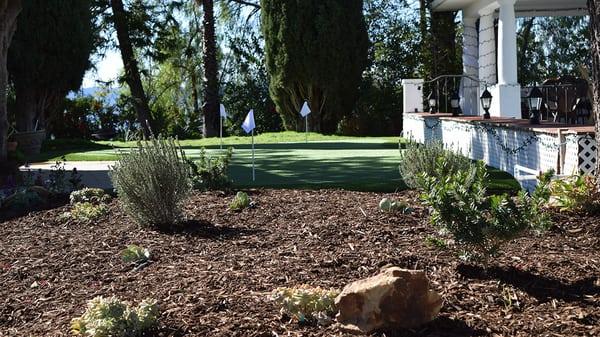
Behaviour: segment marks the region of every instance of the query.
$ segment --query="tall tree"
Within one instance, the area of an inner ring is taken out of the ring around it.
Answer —
[[[592,74],[593,110],[595,118],[595,139],[600,141],[600,0],[587,0],[587,3],[590,16],[590,33],[592,61]],[[596,161],[596,176],[600,186],[600,159],[600,146],[597,146]]]
[[[203,7],[203,47],[204,85],[204,103],[203,108],[204,122],[203,131],[205,137],[214,137],[219,135],[219,85],[218,72],[217,49],[215,27],[214,0],[196,0],[198,4]]]
[[[367,65],[367,56],[369,44],[367,29],[364,17],[362,0],[261,0],[262,27],[265,38],[266,63],[270,79],[270,94],[287,129],[303,130],[304,124],[298,112],[303,100],[307,99],[313,112],[309,115],[310,130],[326,133],[335,133],[342,118],[350,114],[355,107],[362,73]]]
[[[23,0],[23,9],[18,19],[18,27],[9,51],[8,68],[16,93],[16,114],[17,129],[23,132],[34,131],[37,125],[44,128],[47,115],[69,92],[80,88],[85,71],[91,67],[89,59],[95,42],[92,11],[92,2],[88,0]]]
[[[7,89],[8,81],[7,60],[9,47],[16,28],[18,14],[21,10],[21,0],[0,0],[0,162],[5,161],[7,156],[7,135],[8,131],[7,108]]]
[[[151,122],[151,113],[147,97],[141,80],[140,71],[133,47],[131,39],[129,22],[128,18],[128,14],[125,9],[122,0],[111,0],[111,7],[113,12],[114,18],[113,18],[125,71],[125,79],[130,89],[133,100],[133,104],[136,111],[138,122],[140,123],[146,137],[150,136],[151,132],[149,125]]]

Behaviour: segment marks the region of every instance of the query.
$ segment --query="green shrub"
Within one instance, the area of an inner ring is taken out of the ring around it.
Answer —
[[[82,202],[73,204],[71,211],[63,214],[64,218],[71,218],[83,222],[91,222],[108,213],[108,207],[103,204],[94,204],[90,202]]]
[[[88,302],[87,309],[81,317],[72,320],[71,325],[73,334],[86,337],[131,337],[142,336],[143,333],[156,327],[159,314],[159,309],[156,300],[144,300],[136,307],[131,307],[126,303],[114,297],[107,298],[97,297]]]
[[[425,173],[419,176],[419,184],[424,187],[425,191],[422,195],[422,200],[431,210],[431,223],[443,231],[452,235],[463,257],[478,259],[484,259],[497,254],[504,243],[522,235],[528,228],[541,231],[549,227],[549,220],[547,215],[540,210],[543,200],[529,196],[523,191],[514,199],[504,195],[486,196],[486,169],[483,162],[472,163],[467,170],[457,172],[453,174],[446,174],[444,158],[438,158],[436,167],[432,176]]]
[[[300,322],[316,322],[320,324],[327,324],[331,322],[333,317],[337,311],[335,305],[335,299],[338,295],[339,291],[332,289],[328,290],[317,287],[311,287],[307,285],[290,288],[279,288],[274,291],[273,295],[273,299],[280,305],[282,313],[290,316]]]
[[[381,211],[388,212],[399,212],[405,214],[412,212],[412,208],[410,208],[408,204],[402,201],[394,201],[387,198],[383,198],[380,202],[379,204],[379,208]]]
[[[143,225],[152,225],[162,227],[170,227],[183,219],[182,204],[191,193],[191,183],[189,167],[186,161],[185,155],[173,138],[164,139],[160,137],[138,143],[137,149],[133,149],[130,153],[121,155],[115,165],[111,168],[110,175],[124,209],[139,223]]]
[[[108,202],[110,199],[110,195],[106,194],[104,190],[99,188],[84,188],[79,190],[71,192],[70,197],[70,203],[73,204],[85,202],[97,204],[102,203]]]
[[[204,190],[225,190],[229,189],[231,185],[231,181],[228,175],[228,170],[233,152],[233,148],[228,148],[228,149],[224,156],[214,157],[207,156],[204,147],[200,153],[200,159],[196,161],[187,160],[191,168],[193,185],[195,189]]]
[[[145,248],[135,245],[129,245],[121,252],[121,256],[124,262],[129,263],[140,264],[145,262],[149,260],[151,255],[149,250]]]
[[[236,211],[240,211],[250,206],[250,199],[246,192],[239,191],[234,198],[229,207],[232,210]]]
[[[436,163],[439,158],[444,158],[445,165],[441,172],[444,176],[455,174],[454,173],[467,170],[470,166],[472,162],[469,158],[445,149],[442,142],[435,141],[424,144],[420,144],[411,141],[406,144],[406,148],[401,151],[399,170],[403,180],[408,187],[415,189],[423,189],[423,186],[420,186],[418,176],[423,173],[432,176],[438,173]]]
[[[17,211],[22,210],[31,210],[35,209],[44,203],[44,201],[40,194],[35,191],[28,188],[19,188],[11,195],[0,201],[1,208]]]
[[[595,214],[600,213],[600,192],[596,183],[596,179],[592,176],[578,175],[555,180],[550,184],[551,199],[553,204],[559,207],[561,211],[572,212],[581,212]]]

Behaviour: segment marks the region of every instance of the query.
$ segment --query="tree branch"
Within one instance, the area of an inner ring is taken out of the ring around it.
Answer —
[[[261,6],[259,4],[248,1],[242,0],[229,0],[229,2],[232,2],[237,3],[243,5],[254,7],[255,9],[260,10],[261,8]]]

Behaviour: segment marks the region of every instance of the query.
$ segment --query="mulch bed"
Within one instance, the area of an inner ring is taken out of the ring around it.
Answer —
[[[487,270],[464,264],[452,254],[426,243],[425,237],[435,234],[427,220],[426,211],[419,207],[410,215],[381,213],[376,206],[383,196],[406,199],[413,205],[418,205],[412,193],[384,194],[333,191],[258,190],[250,193],[257,206],[236,214],[226,208],[233,196],[216,193],[195,194],[187,205],[189,228],[186,232],[166,233],[138,227],[120,208],[117,201],[112,201],[110,214],[95,223],[60,222],[56,217],[68,207],[35,213],[0,223],[0,336],[68,336],[70,320],[83,312],[86,302],[93,297],[114,295],[136,303],[147,297],[158,299],[162,310],[160,336],[347,336],[334,326],[324,327],[300,325],[282,316],[268,295],[277,287],[307,283],[317,286],[341,288],[349,282],[375,274],[386,264],[426,270],[433,288],[443,296],[445,302],[440,316],[430,324],[414,330],[384,332],[385,336],[600,336],[600,218],[555,215],[556,227],[542,237],[528,236],[511,243]],[[120,261],[120,252],[128,243],[150,248],[156,258],[154,262],[138,271]]]

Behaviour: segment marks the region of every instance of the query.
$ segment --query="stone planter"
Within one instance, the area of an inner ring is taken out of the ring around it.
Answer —
[[[40,130],[38,131],[22,132],[18,132],[13,135],[14,140],[18,143],[20,150],[27,156],[39,154],[41,149],[42,144],[46,137],[46,130]]]

